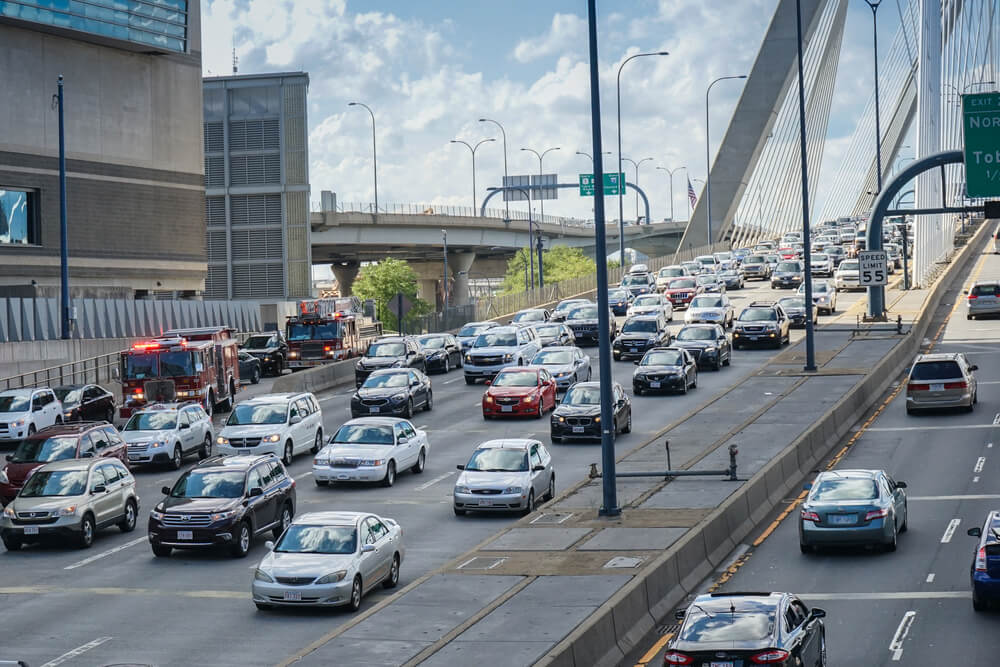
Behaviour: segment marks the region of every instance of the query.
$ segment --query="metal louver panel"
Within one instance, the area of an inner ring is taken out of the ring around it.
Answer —
[[[225,187],[225,165],[223,156],[215,156],[213,157],[205,157],[205,173],[204,177],[205,187],[210,188]]]
[[[232,258],[233,262],[270,259],[281,260],[283,255],[282,240],[282,229],[240,229],[232,231]]]
[[[224,135],[222,122],[206,122],[203,127],[204,135],[204,153],[222,152],[224,149]]]
[[[246,121],[230,121],[229,128],[229,147],[231,151],[242,151],[247,150],[246,139]]]
[[[284,297],[284,281],[283,268],[280,263],[268,264],[258,263],[243,265],[233,265],[232,270],[234,298]]]
[[[227,265],[221,265],[215,266],[209,265],[206,277],[204,294],[203,292],[203,298],[208,299],[228,299]]]
[[[265,195],[235,195],[231,197],[231,221],[233,226],[244,225],[282,225],[281,208],[281,194],[267,194]]]
[[[261,121],[262,127],[262,150],[279,150],[280,146],[279,119],[266,119]]]
[[[211,263],[218,262],[225,263],[227,259],[226,230],[212,230],[206,231],[206,243],[207,261]]]
[[[206,225],[211,226],[224,226],[226,222],[225,211],[225,201],[224,197],[206,197],[205,202],[205,217]]]

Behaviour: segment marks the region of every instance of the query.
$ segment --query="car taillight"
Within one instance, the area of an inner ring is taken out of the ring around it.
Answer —
[[[977,295],[975,294],[969,294],[968,297],[969,300],[972,300],[977,298]]]
[[[908,391],[926,391],[930,389],[929,384],[912,383],[908,383],[907,388]]]
[[[868,511],[865,516],[865,521],[870,521],[875,519],[886,518],[888,514],[888,509],[880,509],[876,510]]]
[[[986,552],[985,547],[979,549],[976,556],[975,565],[975,571],[982,572],[986,572],[987,569],[986,564]]]
[[[752,664],[769,664],[782,662],[788,659],[790,655],[789,652],[781,649],[769,649],[767,650],[749,657]]]
[[[812,511],[802,510],[801,515],[802,520],[816,522],[820,522],[820,518],[816,512]]]
[[[966,389],[968,384],[964,381],[960,382],[955,382],[945,383],[944,386],[945,389]]]
[[[676,651],[667,651],[664,655],[664,665],[688,665],[692,664],[694,660],[693,657],[687,655]]]

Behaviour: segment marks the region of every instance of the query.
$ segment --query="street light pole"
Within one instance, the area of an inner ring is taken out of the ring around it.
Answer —
[[[365,108],[369,113],[371,117],[372,123],[373,162],[374,197],[374,204],[375,210],[374,212],[377,216],[378,210],[377,170],[376,132],[376,126],[374,113],[368,105],[360,102],[349,102],[348,106],[360,106]]]
[[[470,150],[472,157],[472,175],[473,197],[473,216],[475,216],[478,209],[477,205],[476,184],[476,177],[475,158],[476,150],[484,143],[496,141],[494,138],[487,138],[480,141],[473,146],[462,140],[451,140],[450,143],[463,144]]]
[[[539,288],[544,287],[543,272],[542,266],[543,262],[543,243],[541,234],[539,229],[535,229],[536,238],[538,270]]]
[[[670,219],[672,223],[674,220],[674,202],[673,179],[674,172],[687,169],[686,166],[677,167],[673,169],[657,166],[656,169],[664,171],[668,173],[670,197]]]
[[[624,180],[622,176],[622,144],[621,121],[621,104],[620,83],[622,70],[627,63],[636,58],[651,56],[664,56],[670,53],[665,51],[635,54],[624,60],[618,68],[616,89],[617,107],[617,133],[618,155],[618,166],[616,179],[623,181],[618,184],[619,214],[619,259],[621,267],[625,268],[625,252],[623,206]],[[595,43],[592,50],[597,48]]]
[[[806,308],[805,336],[806,340],[806,354],[805,371],[816,371],[814,341],[814,330],[812,313],[813,299],[811,263],[811,236],[810,232],[807,151],[803,56],[801,5],[801,0],[796,0],[797,22],[797,52],[800,142],[803,229],[805,302]]]
[[[498,190],[504,191],[507,190],[518,190],[529,199],[528,213],[529,233],[527,243],[526,256],[530,259],[531,271],[529,281],[528,266],[527,262],[525,267],[526,289],[527,292],[534,287],[534,266],[532,249],[533,227],[533,223],[532,212],[530,204],[530,190],[519,186],[505,186],[500,188],[494,187],[490,187],[486,190],[490,192]]]
[[[874,89],[875,113],[876,164],[877,174],[876,194],[881,191],[882,187],[881,135],[880,128],[880,97],[878,55],[877,11],[882,0],[865,0],[866,4],[871,8],[873,20],[873,61],[875,85]]]
[[[519,150],[533,153],[539,159],[539,188],[540,222],[544,222],[544,200],[541,195],[542,191],[541,188],[542,186],[541,179],[543,172],[542,162],[544,157],[548,152],[561,150],[561,147],[552,147],[545,150],[541,153],[533,149],[527,148],[522,148]]]
[[[60,248],[61,252],[60,267],[61,309],[61,339],[67,339],[71,338],[71,313],[68,271],[68,233],[67,210],[66,165],[64,120],[64,81],[63,76],[59,74],[57,84],[58,126],[59,166],[60,218]]]
[[[709,94],[713,86],[720,81],[734,79],[747,79],[746,75],[732,75],[717,78],[711,82],[706,91],[705,103],[706,142],[705,147],[707,180],[706,181],[707,226],[707,239],[709,247],[713,246],[712,225],[711,186],[710,138]]]
[[[478,122],[487,122],[495,124],[500,129],[502,136],[504,159],[504,185],[507,185],[508,174],[507,157],[507,146],[505,130],[501,123],[495,120],[487,118],[480,118]],[[505,197],[505,208],[507,221],[510,221],[509,206],[509,200]]]
[[[638,162],[629,158],[623,158],[623,160],[632,164],[635,171],[635,186],[638,188],[638,183],[639,179],[638,174],[638,167],[644,162],[654,160],[650,157],[640,159]],[[640,224],[638,196],[638,189],[635,190],[636,224]]]
[[[447,254],[448,250],[447,241],[447,231],[442,228],[443,242],[443,264],[444,268],[443,283],[443,302],[444,306],[443,311],[443,319],[447,317],[448,306],[449,302],[448,287],[448,269]],[[443,326],[443,329],[447,330],[448,326]],[[443,322],[442,324],[447,324]]]

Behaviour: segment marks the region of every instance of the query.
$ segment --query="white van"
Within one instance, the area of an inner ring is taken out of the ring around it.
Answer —
[[[299,453],[319,451],[323,445],[322,414],[318,403],[312,393],[304,392],[257,396],[237,404],[232,411],[224,427],[216,439],[218,453],[222,455],[248,455],[271,454],[282,459],[286,466],[290,464],[293,456]]]

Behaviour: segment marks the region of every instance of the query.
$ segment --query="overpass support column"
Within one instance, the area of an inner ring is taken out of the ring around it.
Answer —
[[[469,285],[469,273],[475,258],[475,252],[448,252],[448,266],[453,280],[449,290],[451,306],[460,306],[470,304]]]
[[[352,261],[332,264],[331,268],[338,283],[341,296],[346,296],[352,294],[353,284],[359,271],[360,266],[359,262]]]

